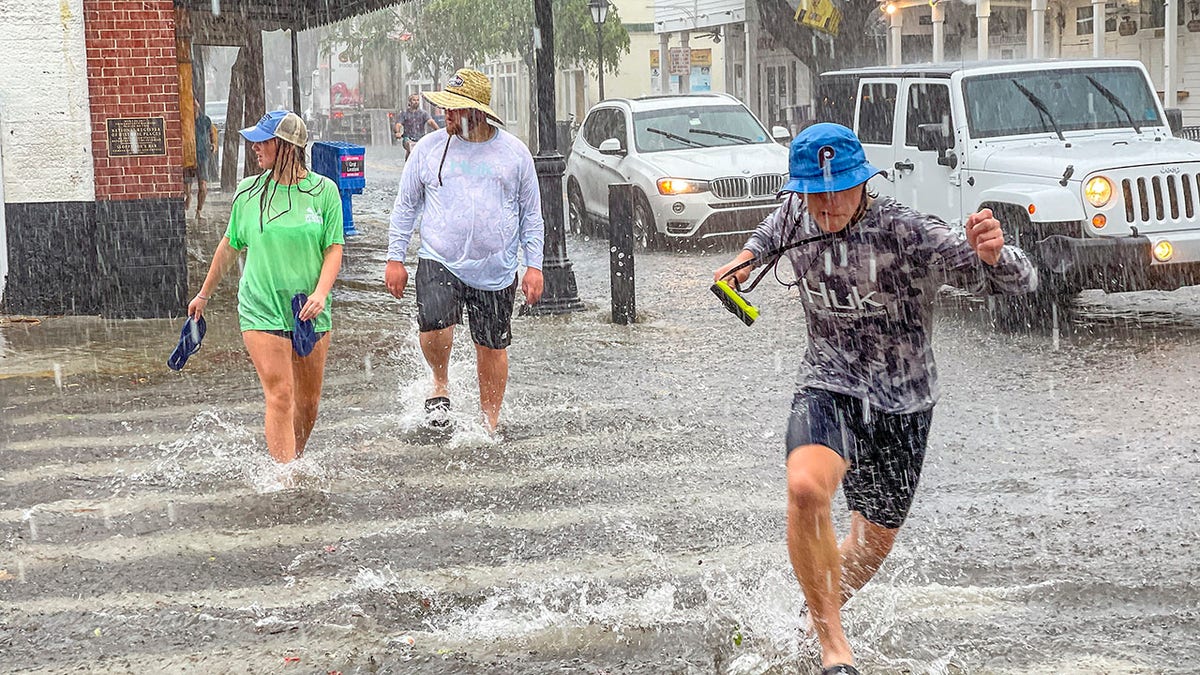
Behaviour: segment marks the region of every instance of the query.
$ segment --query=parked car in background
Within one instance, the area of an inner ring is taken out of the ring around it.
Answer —
[[[228,102],[223,100],[209,100],[205,102],[205,113],[219,132],[223,133],[225,126]]]
[[[606,233],[608,229],[608,195],[610,183],[631,183],[637,187],[637,200],[633,206],[635,240],[647,250],[673,240],[697,240],[710,237],[750,233],[777,205],[777,195],[787,176],[788,150],[780,141],[791,140],[788,130],[779,126],[769,132],[741,101],[727,94],[716,93],[605,100],[589,110],[567,158],[566,181],[570,229],[582,233]]]

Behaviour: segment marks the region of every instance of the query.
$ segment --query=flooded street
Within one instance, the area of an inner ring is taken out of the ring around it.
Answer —
[[[784,545],[784,422],[805,337],[799,302],[777,284],[765,283],[751,297],[764,316],[747,329],[708,292],[712,274],[733,249],[656,252],[636,258],[639,323],[628,327],[610,323],[607,244],[571,236],[568,248],[586,310],[567,317],[516,317],[502,441],[482,432],[468,331],[459,330],[451,369],[454,432],[432,432],[421,425],[429,376],[417,344],[415,299],[393,300],[382,284],[387,221],[399,172],[393,149],[367,151],[368,191],[353,202],[360,236],[349,241],[334,300],[334,328],[322,408],[296,487],[285,488],[262,439],[262,394],[237,330],[233,274],[210,303],[205,344],[179,374],[164,365],[178,335],[178,321],[51,318],[38,323],[0,319],[0,665],[20,672],[575,673],[808,673],[817,670],[818,649],[802,628],[800,593]],[[1194,672],[1200,655],[1200,589],[1193,579],[1200,538],[1197,385],[1200,379],[1200,287],[1166,293],[1084,294],[1056,328],[1016,332],[993,329],[983,300],[944,298],[935,337],[942,387],[919,496],[894,551],[875,580],[846,607],[845,626],[864,673]],[[214,199],[204,224],[189,223],[189,273],[195,287],[223,230],[229,195]],[[848,520],[839,496],[834,515],[843,532]]]

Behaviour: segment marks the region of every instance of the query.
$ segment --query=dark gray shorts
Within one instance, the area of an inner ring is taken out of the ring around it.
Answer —
[[[905,520],[914,499],[925,455],[933,409],[905,414],[889,414],[873,409],[864,415],[865,399],[820,389],[806,388],[797,392],[793,401],[786,438],[787,453],[802,445],[820,445],[830,448],[850,463],[842,484],[849,510],[860,512],[871,523],[890,529],[899,528]]]
[[[464,305],[467,311],[472,338],[475,343],[493,349],[506,349],[511,343],[511,319],[513,312],[517,286],[516,276],[509,287],[496,291],[480,290],[467,285],[442,264],[428,259],[420,259],[416,276],[416,289],[419,331],[424,332],[439,330],[461,323]]]

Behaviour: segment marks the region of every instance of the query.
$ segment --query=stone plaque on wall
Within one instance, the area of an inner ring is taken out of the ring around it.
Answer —
[[[108,157],[137,156],[161,156],[166,154],[165,121],[163,117],[152,117],[148,118],[110,118],[106,120],[108,152]]]

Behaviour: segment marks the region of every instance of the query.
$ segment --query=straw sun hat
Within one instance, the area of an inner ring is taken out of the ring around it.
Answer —
[[[474,109],[482,111],[494,122],[503,125],[504,123],[490,106],[492,89],[490,79],[480,71],[464,68],[456,71],[441,91],[423,93],[424,97],[433,104],[446,110]]]

